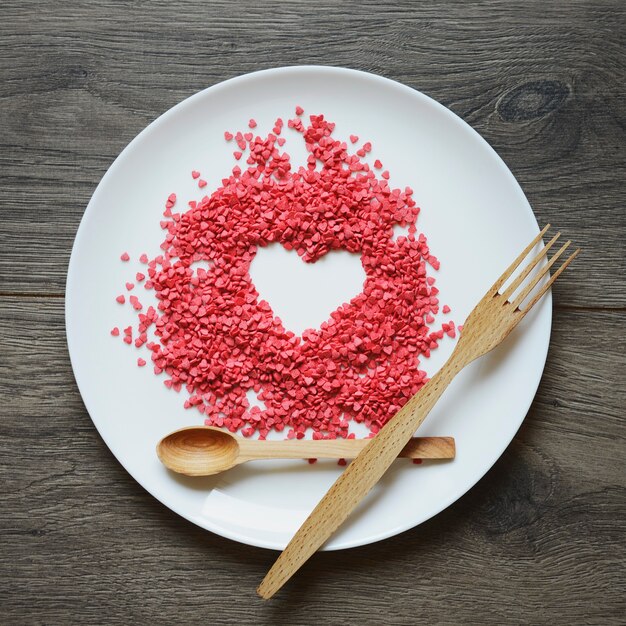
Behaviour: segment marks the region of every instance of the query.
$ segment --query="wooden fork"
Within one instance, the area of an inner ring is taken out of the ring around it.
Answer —
[[[558,232],[504,290],[500,291],[532,249],[549,229],[549,223],[532,241],[488,291],[469,315],[454,351],[446,363],[420,391],[412,397],[358,455],[331,487],[296,533],[257,589],[257,593],[264,599],[270,599],[346,519],[353,510],[379,480],[423,421],[454,377],[468,364],[491,350],[501,343],[548,290],[552,284],[581,250],[576,250],[538,291],[526,306],[521,307],[533,290],[570,245],[570,240],[523,286],[521,285],[560,236]]]

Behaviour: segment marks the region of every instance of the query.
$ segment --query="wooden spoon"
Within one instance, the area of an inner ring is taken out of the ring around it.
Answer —
[[[156,447],[157,454],[162,463],[170,470],[190,476],[203,476],[215,474],[251,460],[274,459],[337,458],[355,458],[370,440],[366,439],[338,440],[304,440],[262,441],[245,439],[218,428],[206,426],[192,426],[175,431],[163,438]],[[420,437],[411,439],[398,456],[416,459],[450,459],[455,457],[455,440],[450,437]]]

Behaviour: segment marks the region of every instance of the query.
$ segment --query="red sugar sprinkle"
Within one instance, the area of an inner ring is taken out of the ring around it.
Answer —
[[[137,296],[132,295],[128,298],[131,304],[135,310],[140,310],[143,308],[142,304],[138,300]]]
[[[143,281],[145,279],[145,275],[142,273],[141,272],[137,272],[136,275],[136,280],[139,282]]]
[[[121,260],[125,262],[129,261],[130,259],[130,257],[128,253],[126,252],[124,252],[120,257]]]
[[[135,285],[134,284],[130,282],[126,282],[125,285],[127,290],[130,291],[134,288]]]
[[[116,301],[121,304],[124,304],[126,300],[124,295],[120,295],[116,297]]]
[[[424,459],[417,458],[416,459],[412,459],[413,464],[422,464],[423,460]]]
[[[137,365],[140,367],[142,367],[146,365],[146,361],[142,358],[138,358],[137,361]]]
[[[201,179],[198,181],[198,185],[200,188],[204,188],[207,184],[207,182],[205,180]]]
[[[229,141],[233,139],[233,134],[227,131],[224,132],[224,137],[226,141]]]
[[[257,125],[257,123],[255,119],[251,118],[248,123],[249,128],[255,128]]]
[[[140,259],[139,259],[142,264],[147,264],[149,260],[147,254],[143,253],[140,257]]]
[[[300,105],[296,106],[295,111],[296,115],[300,116],[301,115],[304,113],[304,109],[300,106],[298,106]]]
[[[439,308],[438,292],[427,272],[440,264],[429,249],[427,239],[415,226],[419,211],[410,189],[390,189],[387,170],[378,177],[357,155],[349,153],[346,143],[331,136],[335,125],[320,115],[312,115],[308,125],[299,117],[289,120],[310,154],[306,167],[293,168],[289,155],[279,150],[285,141],[275,133],[255,138],[252,133],[223,134],[226,140],[235,138],[241,151],[249,150],[248,169],[235,168],[216,190],[166,221],[161,253],[149,261],[145,254],[139,259],[148,265],[145,289],[153,290],[158,304],[145,310],[135,295],[129,298],[138,318],[136,345],[150,349],[155,373],[166,373],[165,386],[188,394],[184,407],[197,409],[207,424],[265,438],[271,430],[283,432],[288,439],[303,439],[310,428],[318,439],[355,438],[349,431],[351,421],[366,424],[372,437],[428,379],[418,366],[444,336],[444,330],[429,329]],[[304,262],[314,263],[330,251],[342,249],[360,255],[366,278],[362,292],[332,312],[326,322],[297,336],[284,327],[267,302],[260,299],[248,271],[257,250],[272,242],[297,251]],[[265,407],[250,407],[246,393],[252,389]],[[395,224],[410,225],[407,237],[394,238]],[[210,269],[195,268],[196,261],[209,261]],[[126,329],[124,341],[132,343],[132,328]],[[149,328],[157,338],[154,342],[146,340]],[[359,151],[370,151],[369,141]],[[445,332],[455,332],[453,324]]]
[[[449,306],[448,305],[444,305],[442,309],[442,312],[445,314],[449,313],[451,310]]]
[[[240,151],[234,151],[233,154],[235,157],[235,159],[239,160],[242,156],[242,152]]]
[[[383,165],[381,161],[377,159],[376,159],[374,163],[374,167],[377,169],[382,169]]]
[[[196,170],[192,170],[191,174],[193,179],[196,179],[200,177],[200,172]]]
[[[120,331],[118,327],[114,327],[110,332],[111,335],[114,336],[118,336],[120,335]]]

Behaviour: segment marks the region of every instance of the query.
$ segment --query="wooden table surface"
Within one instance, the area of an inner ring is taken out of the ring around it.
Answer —
[[[626,269],[625,140],[625,5],[618,1],[434,3],[392,2],[115,2],[111,0],[53,3],[5,0],[0,5],[0,397],[0,624],[132,623],[277,624],[624,624],[625,465],[624,461]],[[63,308],[66,271],[74,236],[90,196],[117,153],[154,118],[197,90],[256,69],[295,64],[343,65],[384,75],[425,92],[469,122],[502,155],[527,194],[540,223],[550,221],[583,247],[585,253],[555,289],[553,332],[546,370],[534,403],[515,440],[483,480],[449,509],[417,528],[380,543],[339,553],[318,553],[273,602],[262,603],[253,591],[277,554],[222,539],[179,518],[136,484],[113,457],[92,425],[75,384],[66,347]]]

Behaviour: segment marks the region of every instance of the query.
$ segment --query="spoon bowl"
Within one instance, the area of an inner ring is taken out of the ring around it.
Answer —
[[[187,427],[176,431],[163,438],[157,446],[157,454],[164,465],[173,471],[191,476],[203,476],[215,474],[233,467],[239,463],[240,452],[239,443],[240,438],[218,428],[205,426],[203,427]]]
[[[369,443],[370,439],[334,440],[302,440],[264,441],[245,439],[222,429],[208,426],[192,426],[175,431],[163,438],[156,447],[157,454],[162,463],[172,471],[190,476],[208,476],[227,470],[241,463],[253,460],[272,459],[340,458],[353,459]],[[409,442],[398,456],[416,459],[450,459],[455,457],[455,443],[452,437],[414,437]]]

